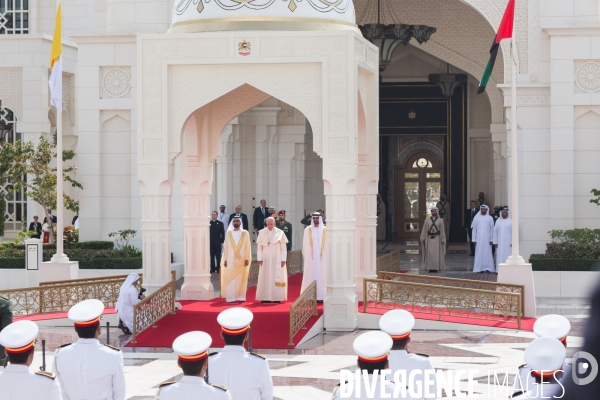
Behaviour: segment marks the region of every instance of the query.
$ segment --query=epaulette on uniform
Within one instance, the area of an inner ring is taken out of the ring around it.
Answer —
[[[160,384],[158,388],[157,395],[161,393],[159,392],[163,389],[162,388],[176,383],[176,381],[172,380],[171,381],[167,381]]]
[[[66,343],[68,344],[64,344],[58,347],[56,351],[58,352],[59,350],[68,346],[72,345],[72,343]]]
[[[412,353],[414,354],[428,358],[429,356],[429,355],[421,353]]]
[[[209,353],[208,356],[209,357],[219,354],[219,352],[211,352],[213,353]]]
[[[259,354],[252,352],[249,353],[255,356],[263,359],[264,360],[267,358]]]
[[[104,344],[104,346],[112,349],[118,351],[122,351],[117,347],[113,346],[109,344]]]
[[[515,391],[512,395],[510,395],[509,399],[515,398],[514,397],[525,393],[521,390],[517,390],[519,391]]]
[[[41,376],[45,376],[43,377],[49,378],[54,380],[56,377],[57,376],[53,373],[45,371],[36,371],[35,374]]]
[[[341,384],[342,383],[339,383],[335,386],[339,387]],[[345,384],[349,383],[347,382],[349,381],[345,381]]]
[[[210,386],[220,389],[224,391],[227,391],[227,388],[226,387],[212,384],[210,384]]]

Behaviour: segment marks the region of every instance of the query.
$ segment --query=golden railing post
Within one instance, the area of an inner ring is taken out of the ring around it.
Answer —
[[[363,313],[366,313],[367,303],[367,279],[363,279]]]
[[[521,308],[521,304],[525,303],[522,301],[523,299],[522,295],[520,294],[518,298],[519,307],[518,307],[517,312],[517,325],[518,329],[521,329],[521,316],[523,312],[521,311],[520,313],[518,310],[522,309]]]
[[[41,288],[39,290],[39,313],[44,313],[45,304],[44,297],[44,290],[45,289]]]
[[[134,305],[133,320],[132,340],[131,343],[135,344],[137,343],[136,339],[137,331],[137,305],[138,304]]]

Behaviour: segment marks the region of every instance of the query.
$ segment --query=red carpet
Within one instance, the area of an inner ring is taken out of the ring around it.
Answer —
[[[59,312],[39,314],[35,314],[20,316],[14,316],[12,321],[24,320],[37,321],[67,318],[68,311],[63,312]],[[115,314],[116,312],[114,306],[109,308],[105,308],[103,315],[110,314]]]
[[[445,309],[443,315],[435,314],[412,312],[411,313],[416,319],[429,320],[433,320],[463,324],[478,326],[482,326],[512,329],[517,329],[516,320],[508,322],[499,319],[500,316],[490,319],[484,319],[461,317],[455,316],[457,311],[453,311],[453,315],[448,315],[448,311]],[[521,330],[532,331],[536,318],[527,318],[523,317],[521,320]],[[372,314],[378,314],[382,315],[389,311],[388,309],[378,308],[367,308],[367,313]],[[363,302],[359,302],[359,312],[362,312],[363,308]]]
[[[209,333],[213,340],[212,347],[223,347],[224,344],[220,336],[220,327],[217,322],[217,315],[227,308],[243,306],[255,313],[252,325],[252,347],[259,349],[285,349],[294,348],[294,346],[288,346],[289,338],[289,311],[291,304],[299,297],[302,279],[302,274],[296,274],[289,277],[288,286],[288,301],[280,304],[263,304],[255,301],[256,287],[250,288],[247,293],[247,301],[243,303],[226,303],[225,299],[219,298],[208,301],[180,301],[183,307],[173,315],[167,315],[156,324],[158,328],[149,328],[138,335],[136,344],[128,343],[127,347],[171,347],[173,342],[176,337],[188,331],[199,330]],[[319,316],[313,316],[306,325],[310,330],[323,311],[323,306],[319,303],[318,310]],[[294,339],[295,345],[306,334],[308,330],[301,330]]]

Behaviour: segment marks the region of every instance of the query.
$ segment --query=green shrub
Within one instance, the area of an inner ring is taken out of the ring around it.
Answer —
[[[25,261],[24,257],[19,258],[9,257],[0,257],[0,269],[24,269],[25,267]]]
[[[87,241],[83,242],[80,242],[74,243],[73,249],[80,249],[103,250],[112,250],[114,247],[114,242],[110,241]]]
[[[600,260],[594,259],[576,259],[554,258],[550,258],[543,254],[531,254],[529,261],[532,265],[533,271],[595,271],[600,270]]]
[[[131,258],[101,258],[80,260],[70,259],[74,261],[79,261],[79,269],[142,269],[142,257]],[[25,269],[25,261],[24,257],[12,257],[8,258],[2,257],[0,260],[0,269]]]
[[[577,260],[584,259],[588,260],[595,259],[600,259],[600,229],[589,229],[558,230],[553,230],[549,232],[552,242],[546,244],[546,257],[552,259],[566,259]]]
[[[4,195],[0,195],[0,237],[3,237],[5,232],[4,223],[5,225],[5,220],[6,204],[5,200]]]

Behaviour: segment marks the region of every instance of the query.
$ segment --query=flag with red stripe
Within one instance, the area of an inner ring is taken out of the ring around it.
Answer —
[[[512,38],[513,28],[514,22],[515,0],[509,0],[495,38],[490,51],[490,58],[483,75],[477,92],[479,94],[484,92],[493,69],[495,63],[501,40],[505,39]]]

